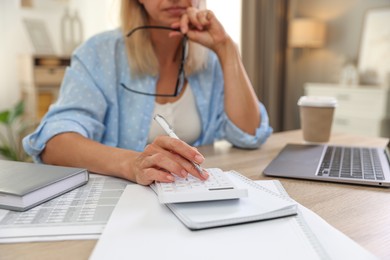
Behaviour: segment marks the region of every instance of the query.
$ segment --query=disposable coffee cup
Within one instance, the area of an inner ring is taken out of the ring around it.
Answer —
[[[331,131],[333,119],[334,111],[337,105],[337,101],[334,97],[316,96],[302,96],[298,101],[298,103],[300,114],[301,129],[302,129],[304,142],[313,143],[321,143],[328,142],[330,138]]]

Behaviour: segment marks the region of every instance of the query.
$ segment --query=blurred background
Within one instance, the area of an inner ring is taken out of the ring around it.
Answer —
[[[376,136],[390,137],[390,107],[389,103],[390,67],[390,0],[231,0],[227,1],[215,0],[208,0],[207,5],[221,21],[227,31],[239,46],[246,69],[259,98],[266,106],[270,115],[271,124],[276,131],[299,129],[299,113],[296,103],[301,95],[320,95],[335,96],[339,101],[334,121],[333,130]],[[47,110],[51,103],[55,101],[65,68],[70,62],[70,55],[77,46],[94,34],[117,27],[120,0],[3,0],[0,3],[0,27],[3,39],[0,43],[0,111],[7,110],[23,99],[27,109],[25,114],[37,123]]]

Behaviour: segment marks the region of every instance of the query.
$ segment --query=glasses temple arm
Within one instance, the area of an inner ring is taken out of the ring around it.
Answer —
[[[174,28],[163,26],[146,26],[148,25],[144,26],[137,27],[133,29],[126,34],[126,37],[128,37],[132,35],[132,34],[138,30],[143,29],[162,29],[167,30],[180,32],[180,29],[178,28]]]

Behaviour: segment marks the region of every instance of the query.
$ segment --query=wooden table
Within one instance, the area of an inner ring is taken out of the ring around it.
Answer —
[[[299,203],[315,212],[333,226],[351,238],[366,249],[382,259],[390,259],[390,189],[386,188],[320,182],[280,178],[279,179],[290,196]],[[254,180],[272,179],[261,174],[264,169],[286,143],[291,142],[297,143],[302,142],[301,132],[297,130],[272,134],[271,138],[258,150],[242,150],[234,148],[226,142],[217,143],[216,145],[200,147],[199,150],[207,157],[203,167],[218,167],[224,170],[235,170]],[[0,244],[0,259],[88,259],[96,243],[96,240],[84,240],[81,241],[43,242],[32,243]],[[383,147],[387,145],[387,139],[367,137],[336,133],[332,135],[330,143],[338,144],[365,145]]]

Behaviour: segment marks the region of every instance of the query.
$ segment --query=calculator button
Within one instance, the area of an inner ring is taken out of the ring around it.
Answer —
[[[157,188],[155,190],[159,197],[160,203],[176,203],[180,202],[203,201],[211,200],[234,199],[247,196],[247,190],[238,188],[232,183],[227,174],[220,169],[215,168],[207,169],[210,177],[206,180],[201,180],[189,174],[186,178],[175,176],[175,181],[171,183],[166,183],[156,182],[151,186]]]

